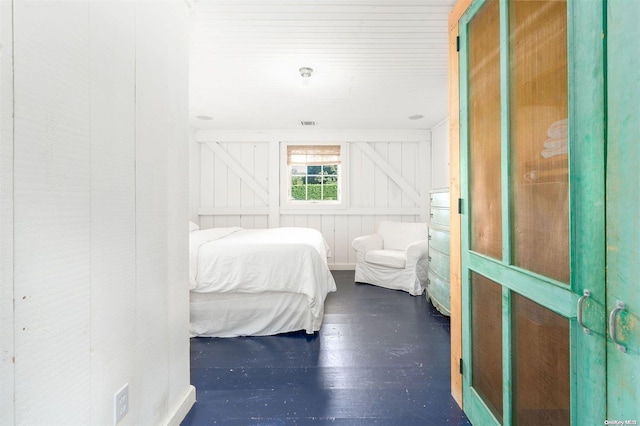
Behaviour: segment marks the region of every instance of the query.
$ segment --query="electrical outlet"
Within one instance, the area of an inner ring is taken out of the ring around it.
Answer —
[[[114,399],[114,425],[117,425],[121,420],[128,412],[129,408],[129,404],[128,383],[127,383],[115,394]]]

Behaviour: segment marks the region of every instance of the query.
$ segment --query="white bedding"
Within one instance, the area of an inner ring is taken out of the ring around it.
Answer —
[[[324,302],[327,294],[336,290],[336,285],[327,265],[328,246],[322,236],[317,230],[306,228],[246,229],[235,227],[231,228],[215,228],[190,232],[190,288],[193,293],[241,293],[254,294],[266,292],[302,294],[307,298],[311,315],[316,323],[322,319]]]

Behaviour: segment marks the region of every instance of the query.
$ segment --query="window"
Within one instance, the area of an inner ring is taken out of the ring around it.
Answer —
[[[336,204],[341,201],[341,193],[340,189],[341,181],[340,173],[341,161],[341,145],[288,145],[286,151],[288,176],[287,180],[288,190],[288,201],[295,203],[317,203]]]

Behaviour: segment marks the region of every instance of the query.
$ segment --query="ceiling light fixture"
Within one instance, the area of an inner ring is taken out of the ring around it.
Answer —
[[[308,78],[312,75],[313,71],[313,69],[309,67],[301,67],[299,70],[301,76],[307,78]]]
[[[195,117],[201,120],[212,120],[213,118],[213,117],[205,115],[199,115]]]
[[[301,76],[303,77],[302,84],[306,87],[310,85],[310,78],[313,72],[313,69],[309,67],[301,67],[299,70]]]

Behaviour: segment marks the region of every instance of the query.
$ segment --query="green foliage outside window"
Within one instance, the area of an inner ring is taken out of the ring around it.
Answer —
[[[293,200],[324,200],[335,201],[338,199],[337,195],[338,165],[321,165],[319,166],[295,166],[292,171],[291,180],[291,192]]]
[[[319,184],[312,184],[306,185],[307,190],[305,193],[305,184],[292,184],[292,198],[295,200],[337,200],[337,184],[333,183],[323,185]]]

